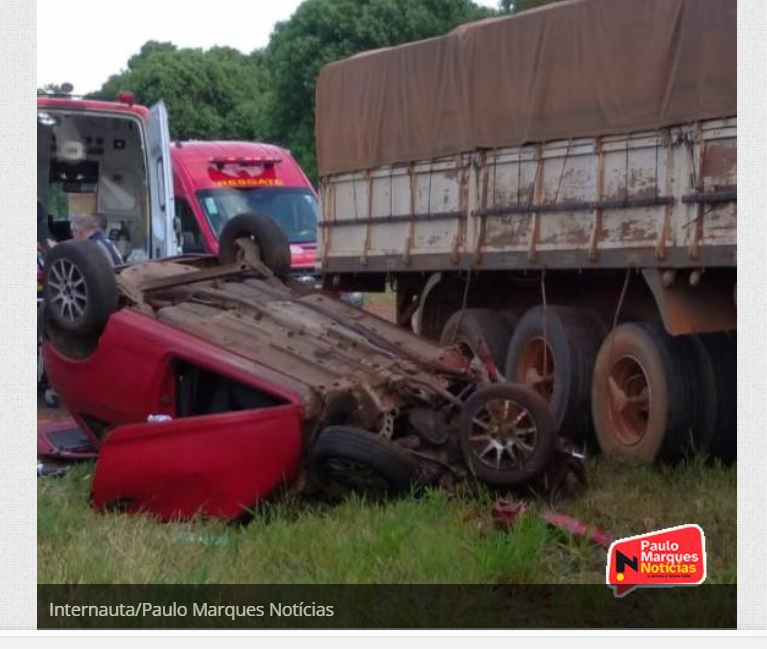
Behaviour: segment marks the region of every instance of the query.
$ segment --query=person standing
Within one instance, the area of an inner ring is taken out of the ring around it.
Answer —
[[[87,215],[79,214],[71,216],[70,220],[72,235],[75,240],[89,240],[97,243],[111,264],[115,266],[123,264],[123,258],[116,246],[106,234],[102,226],[104,222],[103,216],[96,214]]]

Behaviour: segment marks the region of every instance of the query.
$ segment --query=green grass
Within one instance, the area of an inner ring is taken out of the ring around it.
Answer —
[[[38,479],[38,583],[603,583],[606,550],[549,527],[536,516],[546,505],[530,501],[527,514],[508,533],[493,530],[489,514],[496,495],[487,491],[451,497],[439,491],[384,502],[366,501],[356,495],[335,506],[302,501],[280,502],[258,511],[253,522],[243,527],[212,521],[164,524],[139,515],[94,513],[87,505],[91,466],[73,468],[65,477]],[[700,523],[706,533],[709,562],[708,578],[711,583],[734,583],[736,579],[736,469],[694,462],[675,468],[617,464],[597,459],[589,464],[590,487],[578,497],[558,504],[558,511],[570,513],[612,532],[617,537],[688,522]]]

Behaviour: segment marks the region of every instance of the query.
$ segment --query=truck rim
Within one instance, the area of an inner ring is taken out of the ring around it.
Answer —
[[[515,401],[501,398],[486,402],[476,413],[472,421],[468,440],[470,449],[479,462],[496,471],[515,469],[524,465],[535,450],[538,434],[537,423],[529,410]]]
[[[626,445],[635,445],[643,439],[648,430],[651,401],[651,395],[650,386],[646,371],[639,360],[633,356],[622,356],[614,364],[608,378],[610,413],[616,434],[620,441]]]
[[[83,317],[87,308],[88,297],[87,286],[83,275],[74,263],[69,260],[62,258],[55,261],[51,267],[47,285],[54,295],[50,300],[50,306],[56,309],[60,317],[66,321],[73,322]]]
[[[518,380],[534,390],[547,401],[551,401],[554,392],[555,370],[554,356],[551,347],[543,337],[535,337],[526,344],[521,352],[517,374]]]

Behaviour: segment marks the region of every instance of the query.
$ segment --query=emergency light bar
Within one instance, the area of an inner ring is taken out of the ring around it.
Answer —
[[[119,102],[125,104],[129,106],[133,106],[135,102],[135,94],[129,91],[123,90],[118,93],[117,98]]]
[[[281,158],[270,156],[253,156],[249,157],[214,157],[209,159],[210,164],[217,166],[219,168],[226,166],[252,166],[256,167],[260,166],[269,167],[282,162]]]

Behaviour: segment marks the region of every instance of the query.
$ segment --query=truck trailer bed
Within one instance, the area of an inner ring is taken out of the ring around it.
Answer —
[[[454,270],[470,268],[489,269],[518,269],[534,267],[587,268],[735,266],[736,262],[737,120],[733,117],[625,135],[578,138],[525,146],[478,150],[411,163],[327,176],[322,188],[323,212],[321,243],[323,268],[327,273]]]

